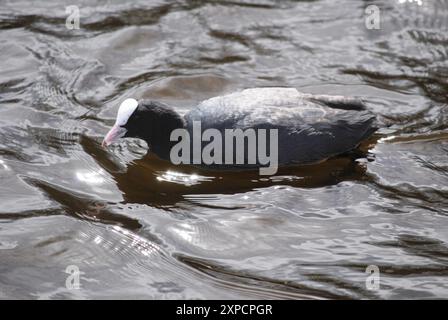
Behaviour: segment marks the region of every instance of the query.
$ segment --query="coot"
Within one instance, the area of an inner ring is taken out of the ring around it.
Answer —
[[[270,160],[281,166],[287,165],[316,163],[353,149],[377,130],[375,115],[368,111],[362,100],[341,96],[317,95],[302,93],[293,88],[253,88],[205,100],[183,116],[167,105],[154,101],[138,101],[134,99],[127,99],[120,105],[115,124],[104,138],[103,146],[107,146],[121,138],[131,137],[145,140],[150,150],[160,158],[178,164],[179,157],[173,160],[173,155],[180,156],[181,162],[218,169],[263,167],[267,165],[266,157],[271,156]],[[225,138],[231,139],[233,143],[229,149]],[[187,143],[191,147],[182,149]]]

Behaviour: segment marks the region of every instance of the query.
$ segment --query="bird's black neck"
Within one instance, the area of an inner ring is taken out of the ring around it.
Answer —
[[[177,113],[174,109],[160,103],[152,102],[147,110],[151,113],[150,120],[146,119],[140,124],[144,127],[140,134],[140,138],[144,139],[147,143],[151,152],[155,153],[160,158],[166,160],[170,160],[170,153],[172,146],[176,144],[176,141],[170,141],[171,133],[176,129],[185,128],[185,123],[183,117]]]

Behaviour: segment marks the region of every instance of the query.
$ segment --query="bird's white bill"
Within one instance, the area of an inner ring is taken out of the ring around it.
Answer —
[[[127,130],[123,127],[117,126],[119,125],[114,125],[107,134],[104,139],[102,143],[103,148],[104,147],[108,146],[113,143],[117,141],[126,134]]]

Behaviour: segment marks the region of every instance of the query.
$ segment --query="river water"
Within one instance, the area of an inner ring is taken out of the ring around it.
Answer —
[[[448,1],[359,1],[349,0],[291,1],[253,0],[179,1],[26,1],[0,1],[0,298],[35,299],[63,298],[174,299],[262,298],[311,299],[403,299],[448,298]],[[364,98],[370,110],[378,115],[382,127],[359,154],[341,156],[317,165],[284,169],[271,178],[253,173],[215,173],[176,168],[147,155],[145,142],[126,139],[106,150],[100,147],[102,138],[113,123],[119,103],[127,97],[158,99],[184,113],[205,98],[256,86],[290,86],[309,93],[353,95]],[[372,29],[365,10],[370,4],[379,10],[379,29]],[[75,4],[79,10],[79,29],[66,27],[66,20]]]

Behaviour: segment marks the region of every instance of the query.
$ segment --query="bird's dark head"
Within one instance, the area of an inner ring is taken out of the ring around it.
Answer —
[[[156,101],[140,101],[130,98],[122,102],[118,110],[116,121],[114,125],[107,134],[104,139],[102,145],[106,147],[122,138],[139,138],[145,140],[149,145],[157,147],[157,146],[169,143],[169,138],[172,131],[178,128],[184,128],[184,123],[183,118],[171,108],[164,104]]]

